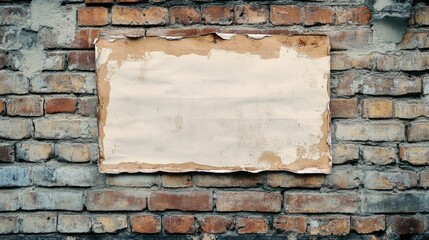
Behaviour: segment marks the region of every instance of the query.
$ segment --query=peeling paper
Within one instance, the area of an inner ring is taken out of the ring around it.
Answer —
[[[184,37],[176,36],[160,36],[158,37],[163,38],[169,40],[178,40],[183,38]]]
[[[262,34],[247,34],[248,37],[253,39],[260,40],[258,39],[263,39],[263,38],[271,36],[272,35]]]
[[[257,172],[264,171],[289,171],[297,173],[329,173],[331,169],[329,111],[329,42],[326,36],[293,36],[273,35],[268,38],[253,39],[245,35],[236,35],[228,40],[215,40],[215,34],[197,37],[180,39],[176,41],[155,37],[140,38],[135,40],[121,39],[109,43],[108,38],[99,40],[96,45],[97,67],[97,81],[100,105],[99,116],[100,170],[107,173],[132,172],[177,172],[200,171],[219,173],[239,171]]]
[[[225,40],[229,40],[237,34],[223,33],[216,33],[217,36]]]

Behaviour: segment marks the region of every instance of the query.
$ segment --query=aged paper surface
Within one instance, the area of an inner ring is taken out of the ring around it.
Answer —
[[[331,166],[329,147],[329,75],[330,67],[328,38],[324,36],[289,36],[279,35],[265,36],[229,35],[227,39],[213,33],[204,36],[174,39],[151,37],[134,39],[105,37],[97,41],[96,46],[98,92],[100,101],[99,112],[100,170],[107,173],[130,172],[154,172],[158,171],[175,172],[197,171],[218,172],[248,171],[253,172],[266,171],[290,171],[300,173],[329,173]]]

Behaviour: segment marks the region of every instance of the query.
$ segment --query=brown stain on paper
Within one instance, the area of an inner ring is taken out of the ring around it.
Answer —
[[[168,55],[180,56],[190,54],[195,54],[208,57],[211,49],[217,49],[244,54],[248,53],[258,55],[263,59],[278,58],[281,47],[287,47],[295,50],[306,57],[315,58],[329,56],[329,39],[325,36],[296,36],[274,35],[257,40],[251,39],[244,35],[235,35],[231,40],[224,40],[213,34],[203,36],[187,38],[177,40],[171,40],[155,37],[151,37],[131,39],[116,39],[112,43],[107,38],[99,39],[96,45],[99,51],[104,48],[117,49],[123,49],[119,51],[113,51],[108,58],[117,60],[120,65],[122,61],[127,60],[130,53],[134,59],[143,58],[146,52],[160,51]],[[317,147],[320,156],[318,160],[303,158],[303,151],[298,151],[297,160],[289,164],[283,164],[281,158],[272,152],[263,152],[257,160],[261,163],[267,164],[271,167],[266,169],[251,167],[242,167],[238,166],[228,167],[218,167],[190,162],[175,164],[157,164],[130,162],[125,162],[117,164],[104,164],[104,153],[103,142],[105,135],[104,130],[107,118],[107,107],[109,103],[110,84],[107,76],[108,72],[107,63],[103,63],[97,70],[97,82],[99,102],[99,111],[98,115],[99,127],[99,143],[100,159],[99,170],[106,173],[135,172],[156,172],[160,171],[171,172],[207,171],[216,172],[227,172],[246,171],[255,172],[267,170],[288,171],[299,173],[330,173],[331,165],[331,159],[329,153],[330,146],[328,141],[330,128],[329,109],[323,113],[323,124],[321,128],[323,136]],[[181,130],[181,124],[175,121],[177,131]],[[325,76],[327,83],[329,96],[329,76]],[[128,52],[124,49],[133,49]]]

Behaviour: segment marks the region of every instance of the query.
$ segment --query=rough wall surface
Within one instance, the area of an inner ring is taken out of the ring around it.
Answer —
[[[233,237],[247,239],[267,238],[316,239],[326,238],[363,239],[394,239],[403,236],[419,239],[429,239],[429,111],[427,95],[429,91],[429,6],[427,1],[380,0],[376,1],[351,0],[301,1],[241,1],[87,0],[48,0],[16,1],[0,0],[0,229],[1,239],[27,238],[31,239],[84,238],[161,238],[167,236],[179,238],[198,237],[209,239]],[[103,30],[139,36],[150,35],[193,35],[216,31],[248,33],[328,34],[331,42],[331,91],[333,172],[329,175],[296,175],[288,173],[232,174],[131,174],[109,175],[99,173],[97,167],[97,104],[95,79],[94,40]],[[401,33],[403,19],[407,19],[405,35]]]

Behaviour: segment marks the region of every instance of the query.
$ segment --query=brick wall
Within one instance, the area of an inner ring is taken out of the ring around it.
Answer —
[[[401,34],[395,25],[380,28],[374,16],[377,10],[365,6],[364,0],[264,1],[232,1],[192,0],[180,1],[156,0],[147,1],[131,0],[44,0],[22,1],[0,0],[0,229],[1,239],[15,239],[16,234],[27,238],[94,237],[90,234],[113,238],[152,237],[214,234],[218,237],[256,238],[260,235],[273,237],[300,237],[335,235],[344,239],[397,238],[401,235],[415,235],[417,239],[429,238],[429,109],[429,6],[427,1],[413,1],[410,16],[398,14],[408,22],[403,40],[397,43],[381,30],[389,30]],[[250,33],[328,34],[331,42],[331,97],[333,173],[329,175],[297,175],[288,173],[180,174],[100,174],[97,169],[97,105],[93,40],[103,31],[129,32],[138,35],[193,35],[216,31]]]

